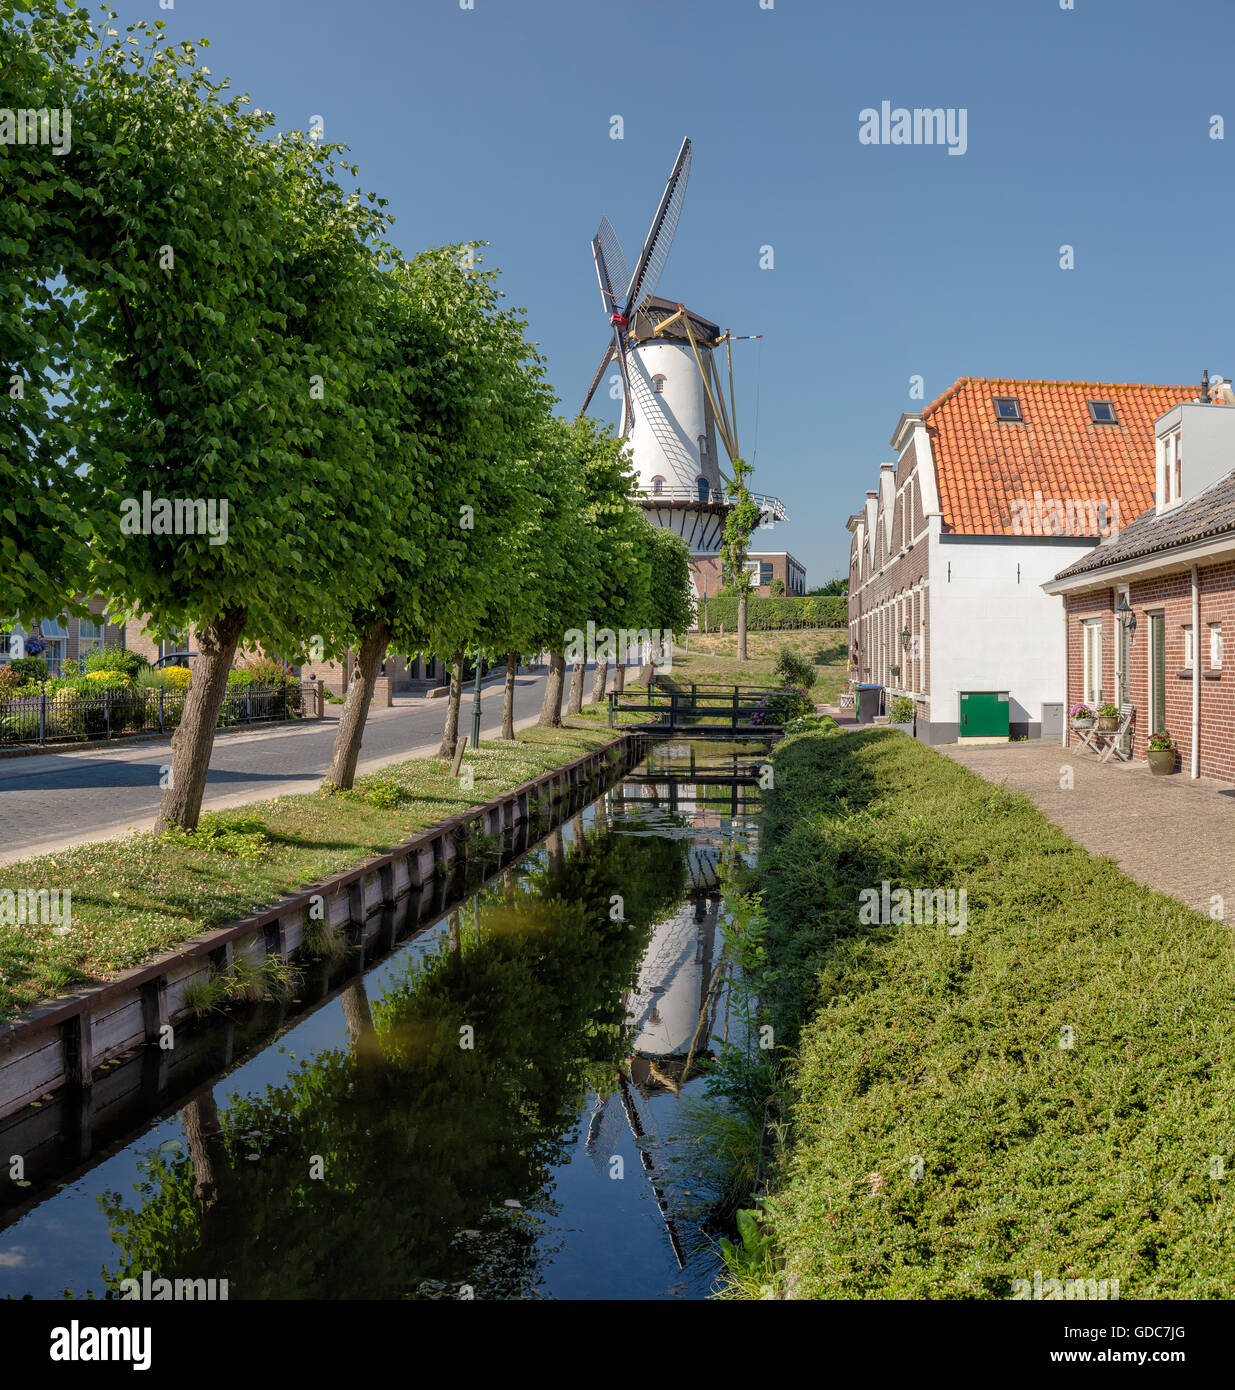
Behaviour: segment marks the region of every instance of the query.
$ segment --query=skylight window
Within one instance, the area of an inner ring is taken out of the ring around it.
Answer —
[[[1008,397],[993,397],[997,416],[1000,420],[1013,421],[1023,421],[1018,398]]]
[[[1091,400],[1087,402],[1092,422],[1098,424],[1119,424],[1113,405],[1110,401]]]

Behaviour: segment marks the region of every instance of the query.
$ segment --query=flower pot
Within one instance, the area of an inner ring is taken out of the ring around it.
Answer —
[[[1119,718],[1117,714],[1116,716],[1098,716],[1098,729],[1102,732],[1116,732],[1119,722]]]
[[[1093,720],[1089,718],[1072,717],[1071,722],[1071,727],[1075,730],[1087,730],[1091,728],[1093,724]]]
[[[1151,749],[1146,753],[1151,773],[1155,775],[1163,775],[1173,773],[1175,769],[1177,749],[1171,748],[1169,749]]]

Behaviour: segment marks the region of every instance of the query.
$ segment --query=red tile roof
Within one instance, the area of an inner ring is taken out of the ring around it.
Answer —
[[[1013,499],[1032,501],[1035,490],[1047,498],[1118,502],[1120,523],[1125,525],[1152,506],[1155,481],[1154,420],[1180,402],[1198,398],[1198,387],[1115,383],[967,378],[962,378],[926,408],[924,416],[932,448],[945,531],[973,534],[1013,534]],[[1118,425],[1092,423],[1087,401],[1105,399],[1114,405]],[[1023,422],[999,421],[993,401],[996,396],[1017,397]]]

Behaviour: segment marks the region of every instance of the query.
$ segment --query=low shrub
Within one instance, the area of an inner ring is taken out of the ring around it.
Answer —
[[[807,689],[813,686],[817,678],[817,672],[812,664],[788,646],[782,646],[773,669],[776,676],[787,686],[795,686]]]
[[[115,647],[105,647],[87,655],[81,664],[86,673],[104,671],[118,673],[132,680],[142,671],[149,668],[149,663],[137,653]]]
[[[1111,859],[1090,855],[1045,818],[1029,798],[988,783],[919,743],[875,730],[784,740],[773,754],[774,784],[764,793],[760,869],[768,925],[761,1005],[777,1042],[788,1141],[777,1156],[763,1223],[780,1259],[772,1284],[799,1299],[1008,1298],[1034,1278],[1118,1279],[1122,1299],[1221,1299],[1235,1284],[1235,1209],[1214,1170],[1215,1154],[1230,1157],[1227,1100],[1235,1080],[1235,1016],[1230,1008],[1230,927],[1129,879]],[[886,883],[892,892],[968,895],[960,931],[950,915],[867,911]]]
[[[905,696],[897,696],[892,702],[890,710],[890,721],[899,724],[913,724],[916,714],[916,705],[912,698]]]
[[[47,661],[39,656],[27,656],[12,659],[9,664],[9,668],[16,673],[23,682],[40,684],[46,681],[48,670]]]

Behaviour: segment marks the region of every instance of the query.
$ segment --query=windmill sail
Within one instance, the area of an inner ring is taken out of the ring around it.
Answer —
[[[688,136],[683,142],[628,286],[624,314],[628,319],[655,291],[668,256],[681,214],[691,162],[691,143]]]

